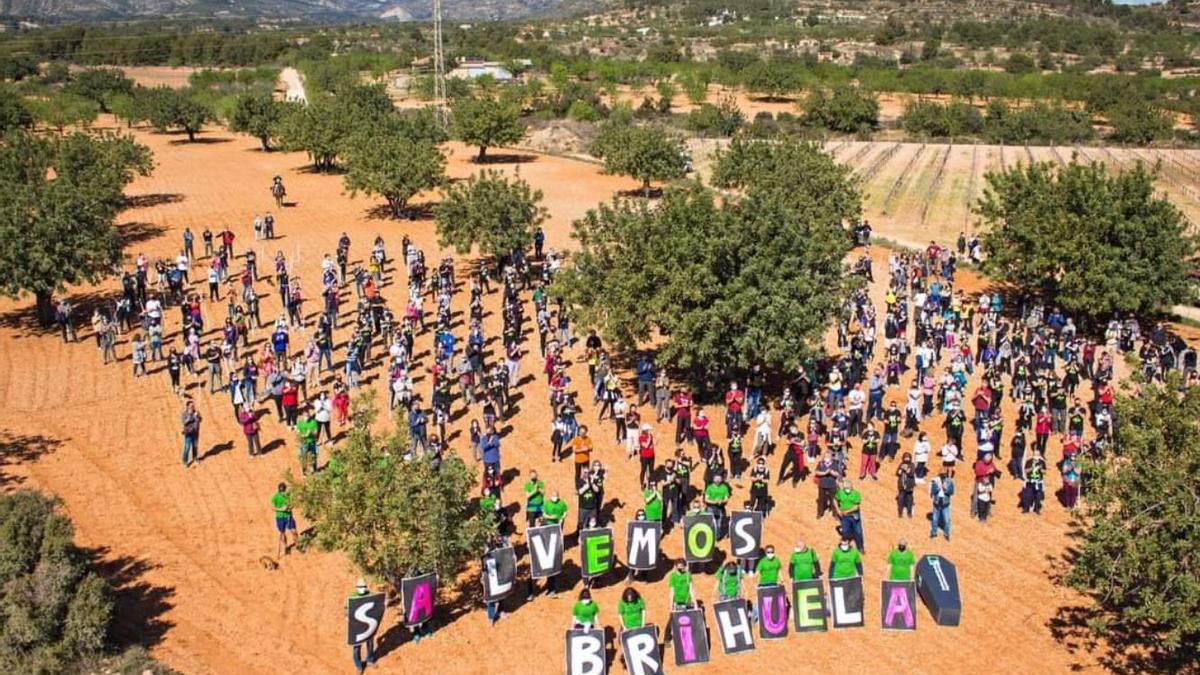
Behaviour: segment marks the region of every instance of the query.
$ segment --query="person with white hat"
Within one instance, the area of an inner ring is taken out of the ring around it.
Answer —
[[[367,666],[373,666],[375,661],[374,634],[364,641],[352,645],[352,654],[353,660],[357,673],[362,674]],[[365,596],[369,594],[369,590],[365,579],[360,577],[356,583],[355,590],[350,597],[351,599]],[[364,663],[362,651],[365,645],[366,660]],[[347,611],[349,611],[349,600],[347,603]]]
[[[653,477],[655,462],[655,443],[651,425],[647,424],[643,424],[638,439],[638,452],[640,463],[639,484],[646,485],[648,480]]]

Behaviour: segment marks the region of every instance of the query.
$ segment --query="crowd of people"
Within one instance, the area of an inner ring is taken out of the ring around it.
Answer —
[[[660,521],[667,532],[689,513],[710,513],[725,537],[731,510],[750,509],[771,517],[780,488],[809,493],[818,520],[831,515],[841,537],[826,566],[834,578],[862,573],[866,539],[863,502],[891,491],[897,518],[912,518],[920,502],[930,515],[930,537],[950,538],[954,498],[969,500],[969,516],[980,521],[1042,512],[1054,487],[1060,507],[1073,510],[1087,493],[1088,477],[1078,458],[1106,453],[1114,431],[1114,380],[1121,355],[1135,352],[1150,378],[1176,368],[1196,382],[1196,354],[1157,324],[1144,333],[1135,320],[1114,321],[1097,342],[1058,309],[988,291],[967,293],[956,280],[966,240],[955,250],[932,243],[923,252],[891,253],[878,283],[869,255],[854,266],[870,282],[847,298],[837,322],[836,345],[782,378],[758,366],[728,374],[720,391],[697,391],[647,354],[635,355],[632,373],[622,373],[595,331],[576,337],[566,308],[547,293],[562,260],[537,234],[532,258],[517,250],[497,269],[481,263],[459,284],[462,269],[449,257],[434,264],[405,236],[393,261],[381,236],[352,264],[350,237],[343,232],[333,253],[322,256],[319,283],[302,287],[295,259],[277,251],[265,276],[259,268],[259,243],[273,241],[276,223],[270,214],[253,222],[256,243],[236,255],[233,231],[203,232],[204,253],[197,257],[187,228],[176,259],[151,261],[142,254],[121,276],[121,293],[112,307],[95,309],[92,330],[103,363],[129,360],[134,378],[165,370],[171,390],[183,398],[180,426],[184,467],[202,462],[201,416],[192,397],[225,395],[250,457],[262,456],[265,416],[294,441],[304,473],[321,470],[320,447],[334,444],[351,417],[350,396],[378,368],[390,408],[401,413],[409,440],[407,460],[438,462],[450,450],[448,428],[459,409],[470,422],[463,454],[480,463],[480,507],[498,523],[493,546],[503,546],[521,530],[509,515],[505,470],[516,467],[512,454],[500,452],[516,389],[540,375],[547,381],[550,461],[573,464],[573,483],[551,488],[531,469],[521,491],[525,528],[553,523],[574,530],[606,526],[614,517],[606,497],[607,461],[637,459],[639,494],[621,496],[641,520]],[[758,561],[733,561],[716,574],[717,597],[737,597],[743,575],[757,575],[760,584],[778,582],[781,565],[769,543]],[[285,485],[271,498],[281,556],[295,544],[295,523]],[[818,554],[799,541],[787,564],[792,580],[821,574]],[[691,568],[681,563],[668,577],[672,607],[695,602]],[[625,628],[641,624],[646,602],[630,587],[617,610]],[[64,341],[77,340],[72,305],[60,299],[55,310]],[[587,590],[572,610],[575,624],[595,625],[596,609]],[[905,541],[887,556],[896,578],[914,561]],[[500,335],[487,335],[485,299],[499,297]],[[404,276],[404,307],[394,312],[381,291]],[[272,286],[282,311],[263,322],[261,300]],[[1016,504],[1005,512],[1000,487],[1005,479],[1018,485]],[[468,295],[464,322],[456,322],[452,305],[464,286]],[[416,337],[429,333],[434,347],[427,358],[415,348]],[[894,489],[860,491],[856,484],[879,481],[881,473]],[[522,449],[518,461],[532,462],[546,450]],[[118,354],[119,338],[130,333],[128,360]],[[867,245],[871,230],[859,227],[853,235]],[[538,343],[527,346],[524,334],[531,323]],[[499,607],[488,607],[493,622],[504,616]],[[418,379],[428,380],[427,396],[415,388]],[[540,363],[540,372],[521,373],[530,362]],[[335,328],[349,335],[338,345]]]

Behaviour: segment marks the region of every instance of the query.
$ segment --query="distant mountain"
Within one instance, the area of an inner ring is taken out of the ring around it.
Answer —
[[[432,0],[0,0],[0,16],[49,19],[61,21],[142,17],[285,17],[308,18],[367,17],[400,20],[426,20],[432,15]],[[564,0],[443,0],[443,17],[449,19],[510,19],[549,11]]]

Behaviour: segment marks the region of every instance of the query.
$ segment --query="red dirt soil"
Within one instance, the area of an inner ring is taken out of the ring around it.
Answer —
[[[296,469],[294,435],[264,417],[263,442],[284,441],[262,459],[251,461],[225,395],[192,390],[204,419],[200,448],[209,455],[194,469],[180,467],[179,401],[155,363],[149,378],[132,378],[127,340],[117,347],[125,362],[105,367],[87,329],[70,346],[34,325],[28,300],[0,303],[0,409],[6,487],[31,486],[59,495],[76,525],[80,545],[101,548],[101,559],[127,572],[120,578],[121,638],[152,641],[152,655],[185,673],[350,672],[343,604],[356,575],[341,554],[292,553],[270,572],[258,561],[276,552],[269,498],[282,474]],[[999,485],[997,513],[986,526],[969,519],[966,491],[954,500],[954,541],[928,540],[925,519],[896,520],[891,464],[883,466],[880,483],[863,485],[866,541],[867,628],[760,643],[756,652],[736,657],[718,655],[696,673],[775,669],[799,656],[812,670],[893,673],[989,669],[1016,674],[1100,669],[1091,653],[1068,651],[1051,633],[1058,608],[1080,604],[1080,597],[1053,584],[1050,576],[1068,542],[1069,516],[1055,503],[1038,519],[1015,510],[1017,483],[1005,477]],[[121,215],[122,226],[142,239],[126,247],[128,256],[175,254],[182,229],[233,228],[239,253],[252,241],[251,219],[272,206],[268,192],[271,175],[282,174],[295,205],[276,213],[281,240],[259,248],[260,270],[277,248],[292,257],[311,295],[323,253],[332,252],[343,229],[352,237],[351,261],[363,258],[376,234],[385,236],[390,256],[396,256],[405,233],[434,261],[441,258],[432,221],[395,221],[374,217],[379,202],[343,195],[340,176],[310,174],[303,154],[261,153],[255,139],[216,129],[202,134],[203,144],[179,144],[177,136],[137,132],[138,139],[153,148],[158,168],[128,189],[131,196],[169,196]],[[481,605],[441,615],[435,636],[414,645],[390,609],[382,630],[380,672],[554,672],[563,669],[563,637],[577,585],[556,599],[540,596],[490,629]],[[958,565],[964,607],[961,627],[937,627],[923,609],[915,634],[888,633],[877,629],[878,587],[887,551],[901,535],[909,538],[917,554],[942,553]],[[597,166],[539,155],[523,164],[503,164],[546,193],[548,247],[568,247],[570,221],[632,182],[599,174]],[[550,489],[569,490],[571,466],[547,462],[550,413],[543,377],[523,386],[521,409],[503,443],[505,464],[525,475],[535,467]],[[778,506],[765,525],[765,538],[785,555],[801,537],[827,558],[836,538],[832,520],[815,521],[815,485],[772,487]],[[598,442],[598,455],[610,468],[607,494],[624,502],[616,511],[617,551],[624,549],[624,523],[635,511],[637,467],[615,448]],[[651,622],[665,626],[667,588],[663,582],[641,585]],[[622,584],[611,580],[595,593],[604,625],[617,625],[615,606]],[[474,150],[452,144],[449,173],[462,177],[479,169],[468,161]],[[72,289],[80,324],[91,314],[83,303],[97,291],[116,293],[115,281],[96,289]],[[598,425],[587,395],[580,421],[591,425],[597,438],[612,439],[611,425]],[[264,320],[278,313],[277,296],[261,284]],[[489,335],[499,332],[498,295],[489,296]],[[712,599],[712,578],[699,574],[695,586],[706,603]],[[397,307],[404,295],[403,283],[392,283],[383,292]],[[534,343],[522,371],[540,373]],[[664,544],[669,556],[681,553],[678,530]],[[453,447],[465,456],[466,415]],[[178,330],[177,314],[167,312],[168,339]],[[520,484],[506,488],[505,502],[519,500]],[[917,514],[929,507],[927,492],[917,495]],[[876,249],[876,270],[886,270],[885,251]],[[666,425],[658,425],[660,446],[668,447]],[[585,368],[576,364],[574,382],[586,381]],[[455,309],[466,310],[466,293],[458,294]],[[428,334],[419,337],[418,353],[432,341]]]

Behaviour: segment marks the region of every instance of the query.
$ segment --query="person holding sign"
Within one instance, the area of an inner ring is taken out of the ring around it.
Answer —
[[[692,583],[692,574],[688,571],[686,561],[680,558],[676,563],[674,570],[668,574],[667,580],[670,591],[671,607],[672,611],[690,608],[693,604],[694,597]]]
[[[645,624],[645,601],[634,587],[627,587],[623,592],[617,606],[617,610],[623,630],[629,630],[639,628]]]
[[[366,666],[373,666],[375,662],[374,637],[373,635],[364,641],[352,645],[352,655],[354,664],[357,672],[361,675],[364,671]],[[369,590],[365,579],[359,578],[356,584],[355,591],[350,595],[350,599],[362,597],[369,594]],[[351,607],[348,598],[346,606],[347,612]],[[362,658],[365,645],[366,662]]]
[[[889,581],[913,581],[913,567],[915,563],[914,553],[908,549],[908,542],[904,537],[898,540],[896,548],[889,553],[887,560]]]
[[[821,577],[821,571],[819,559],[815,550],[808,547],[802,539],[796,543],[794,550],[789,559],[789,576],[794,581],[803,581],[815,579]]]
[[[843,479],[841,489],[835,494],[836,510],[841,522],[840,531],[843,539],[853,539],[859,552],[865,552],[860,506],[862,498],[860,492],[853,488],[851,481]]]
[[[544,495],[545,486],[543,481],[539,480],[536,470],[531,470],[529,479],[524,486],[524,492],[526,496],[526,511],[527,525],[532,525],[537,519],[541,515],[545,498]]]
[[[713,482],[706,486],[704,493],[704,501],[709,512],[713,514],[716,521],[717,539],[722,538],[728,519],[726,505],[730,498],[732,491],[730,486],[724,482],[722,474],[713,475]]]
[[[839,544],[832,552],[830,564],[830,579],[836,579],[849,578],[855,576],[861,576],[863,572],[861,552],[851,546],[851,539],[844,533]]]
[[[599,606],[592,601],[590,590],[585,588],[581,592],[577,601],[572,608],[573,626],[576,629],[590,630],[594,627],[599,610]]]
[[[773,586],[778,584],[778,580],[781,567],[781,561],[775,556],[775,546],[768,544],[764,549],[764,556],[758,560],[754,573],[758,576],[758,587]]]

